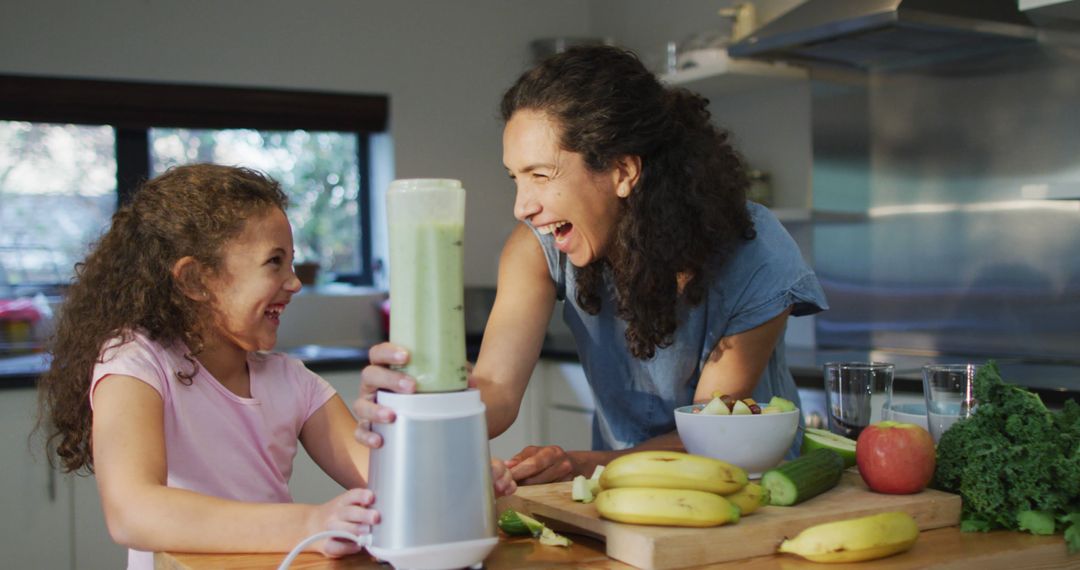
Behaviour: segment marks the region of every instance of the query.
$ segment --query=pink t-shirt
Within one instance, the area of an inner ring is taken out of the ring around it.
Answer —
[[[108,342],[101,361],[93,370],[90,396],[92,408],[94,389],[103,378],[112,374],[132,376],[152,386],[162,397],[167,470],[167,485],[218,497],[251,502],[292,502],[288,484],[301,430],[308,418],[334,396],[335,391],[327,382],[309,370],[297,359],[281,354],[250,353],[248,357],[251,398],[243,398],[227,390],[201,366],[189,385],[184,385],[176,375],[176,371],[191,372],[193,364],[183,357],[187,349],[181,345],[165,347],[137,332],[131,342],[115,347],[116,341]],[[129,568],[153,568],[152,557],[147,553],[129,551]]]

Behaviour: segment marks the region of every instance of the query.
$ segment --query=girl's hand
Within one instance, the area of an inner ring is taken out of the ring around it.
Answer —
[[[497,459],[492,459],[492,477],[496,497],[500,497],[512,495],[517,490],[517,485],[506,464]]]
[[[362,370],[359,394],[352,407],[359,423],[354,436],[362,444],[375,449],[382,445],[381,437],[371,430],[372,423],[392,423],[396,417],[392,409],[375,404],[376,392],[381,389],[401,393],[411,393],[416,391],[416,381],[404,373],[393,370],[389,366],[400,366],[408,363],[409,357],[407,350],[386,342],[373,346],[369,351],[369,365]]]
[[[370,508],[374,500],[374,493],[368,489],[352,489],[317,507],[309,526],[313,529],[311,534],[328,530],[342,531],[359,536],[369,534],[371,525],[379,523],[380,517],[378,511]],[[359,552],[363,547],[349,539],[332,538],[316,543],[316,549],[327,557],[338,558]]]

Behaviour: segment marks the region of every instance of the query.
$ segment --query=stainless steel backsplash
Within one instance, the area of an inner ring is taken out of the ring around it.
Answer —
[[[815,71],[813,93],[813,206],[820,212],[843,212],[846,216],[817,216],[813,229],[813,259],[832,308],[816,319],[816,335],[819,347],[869,348],[1052,361],[1080,361],[1080,49],[1059,45],[1046,45],[990,60],[906,73],[862,75]]]

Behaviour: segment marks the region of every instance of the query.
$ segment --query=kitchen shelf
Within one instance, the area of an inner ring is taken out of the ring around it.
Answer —
[[[686,88],[706,96],[711,97],[802,82],[808,80],[808,72],[804,69],[783,64],[778,64],[728,58],[726,56],[716,61],[663,75],[660,79],[667,84]]]

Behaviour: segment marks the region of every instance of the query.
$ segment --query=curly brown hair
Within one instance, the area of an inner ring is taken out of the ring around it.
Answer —
[[[610,273],[615,289],[616,314],[628,324],[625,336],[631,352],[638,359],[652,358],[657,347],[668,347],[678,324],[676,311],[680,298],[679,275],[689,276],[681,294],[693,306],[703,301],[709,279],[706,268],[713,261],[721,265],[741,240],[753,239],[755,234],[745,198],[749,184],[745,163],[731,145],[729,133],[713,124],[706,99],[683,88],[665,88],[632,52],[612,46],[576,47],[551,57],[523,74],[503,96],[500,113],[505,123],[520,109],[544,112],[561,127],[560,147],[582,155],[587,166],[594,172],[606,171],[619,156],[639,156],[642,163],[641,177],[625,203],[608,256],[576,270],[578,304],[590,314],[599,313],[606,272]]]
[[[92,371],[106,342],[117,337],[128,343],[137,329],[162,344],[185,343],[192,369],[176,372],[178,381],[189,384],[199,367],[194,357],[201,352],[211,318],[208,302],[196,302],[183,292],[195,290],[202,276],[188,273],[174,279],[173,268],[177,260],[189,255],[211,274],[220,270],[222,245],[242,232],[246,220],[274,208],[286,209],[288,199],[275,180],[249,169],[208,164],[177,166],[141,185],[130,203],[121,207],[112,218],[111,226],[84,260],[76,265],[75,274],[59,314],[56,332],[50,342],[51,366],[39,381],[39,416],[37,428],[46,430],[46,446],[51,463],[56,457],[66,472],[83,470],[93,472],[91,432],[92,416],[89,400]]]

